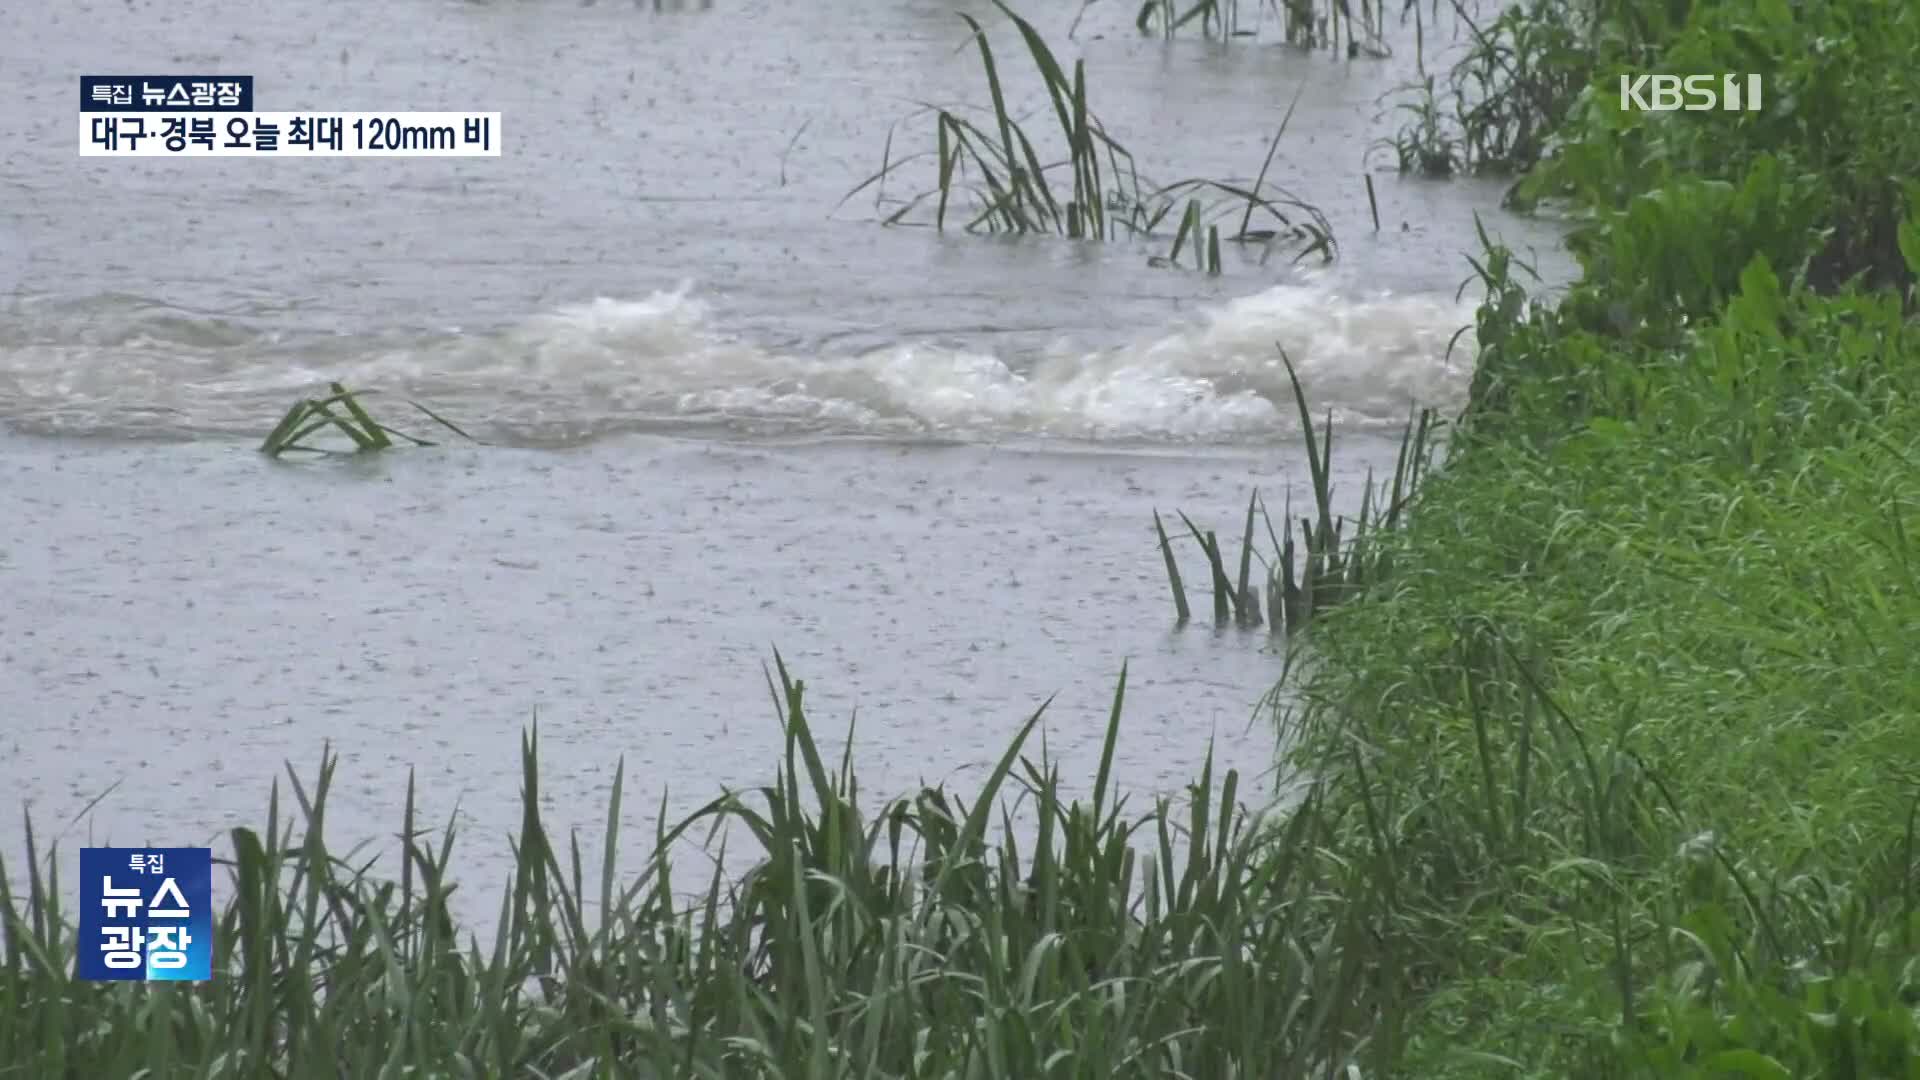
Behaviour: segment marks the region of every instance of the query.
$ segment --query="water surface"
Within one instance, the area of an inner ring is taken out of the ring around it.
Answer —
[[[932,122],[914,109],[986,98],[957,10],[989,20],[1004,69],[1023,71],[1016,40],[988,5],[542,2],[135,3],[14,5],[0,14],[0,326],[0,708],[0,784],[75,839],[193,843],[261,819],[268,783],[288,759],[310,773],[326,743],[343,755],[332,833],[345,844],[392,833],[411,766],[431,814],[462,813],[470,874],[485,882],[517,817],[519,736],[537,714],[555,823],[597,828],[616,757],[626,758],[632,835],[728,786],[767,781],[778,747],[763,665],[779,647],[836,739],[857,713],[855,759],[870,794],[970,776],[1049,695],[1046,741],[1072,784],[1092,776],[1114,676],[1125,661],[1133,676],[1117,778],[1141,794],[1178,793],[1209,751],[1253,775],[1272,771],[1274,729],[1255,709],[1280,669],[1266,634],[1173,628],[1150,515],[1179,508],[1233,533],[1253,488],[1279,501],[1305,478],[1279,346],[1341,428],[1339,497],[1351,504],[1366,468],[1388,469],[1410,405],[1457,406],[1471,371],[1471,346],[1449,350],[1477,295],[1458,296],[1477,214],[1516,247],[1550,248],[1552,231],[1499,213],[1497,186],[1376,178],[1381,228],[1375,232],[1362,178],[1388,90],[1415,72],[1410,33],[1394,59],[1346,59],[1254,38],[1230,44],[1142,39],[1112,3],[1037,18],[1064,56],[1085,56],[1096,109],[1152,179],[1251,178],[1290,102],[1300,101],[1268,180],[1324,207],[1340,242],[1336,262],[1295,264],[1291,248],[1229,245],[1221,277],[1153,265],[1169,240],[1103,245],[877,225],[898,203],[842,198],[876,169],[891,131],[896,156],[929,148]],[[73,145],[73,84],[82,73],[252,72],[262,109],[496,110],[506,114],[500,159],[82,160]],[[398,397],[418,395],[486,440],[366,460],[273,464],[251,449],[289,403],[333,378]],[[932,182],[924,160],[886,187],[895,200]],[[1041,132],[1044,99],[1017,76],[1011,92]]]

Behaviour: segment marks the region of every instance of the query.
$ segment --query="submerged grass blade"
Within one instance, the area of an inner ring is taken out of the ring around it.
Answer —
[[[1252,588],[1251,575],[1258,496],[1257,490],[1250,494],[1246,516],[1237,586],[1235,590],[1242,625],[1256,626],[1260,622],[1257,594]]]
[[[1187,622],[1190,617],[1189,605],[1176,560],[1161,519],[1156,510],[1154,514],[1154,524],[1161,552],[1163,556],[1170,586],[1172,590],[1176,609],[1177,620],[1181,623]]]
[[[1305,85],[1304,80],[1297,88],[1279,125],[1270,141],[1267,152],[1250,192],[1252,197],[1247,200],[1237,236],[1244,239],[1248,234],[1252,216],[1258,200],[1260,191],[1277,151],[1278,146],[1296,108]]]
[[[390,448],[392,444],[381,425],[375,422],[358,401],[354,395],[338,382],[330,383],[334,396],[349,412],[357,429],[366,437],[361,448],[378,450]]]
[[[392,449],[395,437],[417,446],[434,446],[432,442],[388,426],[375,419],[360,401],[367,392],[350,390],[338,382],[331,382],[329,396],[321,399],[304,399],[294,404],[264,439],[259,449],[270,457],[278,457],[288,452],[333,453],[325,447],[307,445],[306,440],[321,431],[331,428],[345,435],[357,452],[374,452]],[[476,441],[467,432],[421,403],[410,401],[411,405],[443,427],[470,441]],[[336,406],[345,411],[345,415],[335,411]]]

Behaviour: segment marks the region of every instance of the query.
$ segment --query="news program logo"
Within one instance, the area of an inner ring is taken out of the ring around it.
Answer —
[[[209,848],[83,848],[80,852],[81,907],[77,978],[92,981],[203,981],[212,978],[211,852]]]
[[[326,110],[256,111],[253,76],[229,75],[82,76],[78,123],[79,155],[86,157],[359,157],[500,157],[501,113],[495,112],[402,111],[372,112]]]

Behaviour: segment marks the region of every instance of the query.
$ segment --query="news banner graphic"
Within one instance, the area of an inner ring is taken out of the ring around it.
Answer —
[[[81,980],[162,981],[201,981],[211,979],[213,934],[210,848],[81,848],[81,905],[77,973]]]
[[[82,76],[79,121],[80,156],[199,157],[343,157],[500,156],[500,112],[255,112],[253,76]]]

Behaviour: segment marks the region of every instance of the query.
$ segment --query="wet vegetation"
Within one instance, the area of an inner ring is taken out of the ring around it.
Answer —
[[[1479,362],[1467,415],[1449,434],[1447,462],[1416,493],[1414,527],[1388,541],[1393,571],[1361,598],[1315,623],[1312,670],[1297,690],[1298,760],[1317,771],[1324,812],[1342,815],[1329,851],[1372,870],[1380,977],[1404,992],[1405,1008],[1375,1032],[1393,1045],[1391,1072],[1405,1076],[1920,1077],[1919,685],[1890,657],[1911,652],[1920,614],[1912,535],[1920,502],[1920,327],[1913,319],[1920,241],[1920,129],[1910,123],[1920,81],[1906,57],[1920,45],[1920,9],[1819,0],[1799,4],[1539,3],[1508,9],[1451,75],[1486,93],[1442,104],[1467,165],[1523,169],[1513,200],[1569,213],[1583,278],[1555,303],[1530,294],[1526,267],[1496,246],[1477,257]],[[1633,113],[1619,108],[1620,74],[1760,72],[1769,105],[1755,112]]]
[[[1419,79],[1395,93],[1389,112],[1399,120],[1393,134],[1377,142],[1376,149],[1391,151],[1401,172],[1441,178],[1459,173],[1510,175],[1531,168],[1546,152],[1548,138],[1584,92],[1606,93],[1609,83],[1595,80],[1603,42],[1616,62],[1634,71],[1651,70],[1672,27],[1651,5],[1638,5],[1603,19],[1606,6],[1591,0],[1524,0],[1484,15],[1457,0],[1447,0],[1447,6],[1410,3],[1402,12],[1413,19]],[[1427,70],[1429,23],[1446,26],[1446,35],[1465,34],[1468,44],[1465,56],[1442,73]]]
[[[1269,27],[1278,27],[1279,37],[1288,44],[1303,48],[1346,49],[1349,56],[1383,54],[1385,50],[1386,5],[1367,0],[1250,0],[1244,5],[1237,0],[1142,0],[1134,21],[1141,32],[1170,38],[1188,33],[1215,39],[1260,38]]]
[[[1334,489],[1331,478],[1334,444],[1331,412],[1317,426],[1295,369],[1281,350],[1297,409],[1310,480],[1311,513],[1295,518],[1291,488],[1285,493],[1278,524],[1257,490],[1249,498],[1236,576],[1229,576],[1217,533],[1199,527],[1183,512],[1177,516],[1205,561],[1212,592],[1215,625],[1261,626],[1261,592],[1265,593],[1271,633],[1290,634],[1303,628],[1318,613],[1347,599],[1359,597],[1382,580],[1392,566],[1387,544],[1392,533],[1405,527],[1417,485],[1432,464],[1439,430],[1433,411],[1421,409],[1408,418],[1391,478],[1377,484],[1371,469],[1364,479],[1358,513],[1353,519],[1334,512]],[[1178,558],[1158,512],[1153,520],[1179,623],[1187,622],[1192,613]],[[1253,577],[1255,560],[1260,563],[1260,577]],[[1298,545],[1292,530],[1298,522]]]
[[[375,419],[360,400],[374,392],[368,391],[350,391],[337,381],[329,385],[330,395],[324,398],[305,398],[295,403],[263,441],[260,450],[270,457],[278,458],[288,453],[330,454],[339,453],[366,453],[392,449],[401,442],[417,446],[432,446],[431,442],[402,432]],[[464,439],[472,440],[461,428],[418,402],[408,401],[409,405],[443,428]],[[345,437],[347,449],[343,450],[317,444],[317,436],[334,432]]]
[[[1364,527],[1361,556],[1330,520],[1329,440],[1295,387],[1315,485],[1304,545],[1313,603],[1280,589],[1283,625],[1306,603],[1312,659],[1275,707],[1301,780],[1278,804],[1208,770],[1182,799],[1129,812],[1107,776],[1124,709],[1123,673],[1091,799],[1066,799],[1026,720],[972,798],[932,788],[875,808],[861,798],[850,757],[829,771],[788,672],[771,679],[785,750],[772,782],[659,829],[644,867],[620,871],[618,772],[596,875],[541,819],[537,734],[526,736],[518,863],[489,942],[463,937],[450,915],[454,834],[425,832],[408,801],[397,853],[331,853],[322,826],[333,764],[294,791],[297,819],[233,833],[216,981],[192,986],[79,984],[53,857],[34,859],[26,895],[0,893],[0,1076],[481,1075],[739,1077],[1920,1077],[1920,594],[1914,539],[1920,513],[1920,126],[1920,9],[1865,0],[1738,5],[1540,0],[1498,16],[1451,74],[1487,96],[1428,100],[1457,168],[1515,168],[1515,200],[1573,212],[1583,278],[1553,304],[1529,292],[1525,265],[1496,245],[1474,257],[1479,363],[1467,413],[1448,429],[1445,464],[1409,475]],[[1613,92],[1621,72],[1762,72],[1774,107],[1751,113],[1623,113]],[[1028,163],[1026,195],[1005,167],[985,211],[1085,230],[1110,218],[1068,209],[1118,174],[1076,174],[1077,197],[1047,202],[1022,138],[980,139],[979,160]],[[1254,621],[1254,498],[1234,576],[1213,534],[1180,520],[1205,553],[1216,617]],[[759,863],[739,880],[717,870],[685,892],[664,852],[723,820]],[[1065,129],[1102,152],[1076,76],[1059,82]],[[1320,611],[1314,552],[1343,558],[1341,603]],[[1180,615],[1190,614],[1169,528],[1158,533]],[[1583,65],[1577,86],[1544,59],[1560,48]],[[1034,833],[1000,809],[1017,796]]]
[[[597,864],[584,862],[578,837],[555,836],[542,820],[537,727],[523,739],[523,819],[492,939],[463,938],[450,913],[455,832],[418,822],[410,783],[397,851],[331,851],[323,827],[337,759],[327,758],[309,784],[288,770],[295,811],[285,820],[276,788],[264,831],[234,830],[227,902],[215,925],[221,976],[205,984],[78,983],[70,975],[73,935],[60,905],[56,855],[22,898],[0,893],[9,931],[0,970],[0,1076],[401,1076],[697,1077],[1302,1075],[1318,1069],[1362,1024],[1372,996],[1352,949],[1364,926],[1310,921],[1330,867],[1307,857],[1321,825],[1313,812],[1270,823],[1242,806],[1238,775],[1201,774],[1187,803],[1132,808],[1108,783],[1127,681],[1122,671],[1091,801],[1063,799],[1057,770],[1028,750],[1040,711],[1018,726],[1002,759],[970,800],[934,787],[874,810],[859,799],[851,763],[823,761],[805,711],[804,686],[779,665],[774,699],[785,756],[767,788],[727,795],[654,836],[656,850],[724,823],[730,840],[751,845],[758,866],[742,879],[681,880],[663,856],[626,873],[618,864],[623,766],[616,770]],[[1000,808],[1002,794],[1015,795],[1034,831],[1023,833]]]
[[[1157,187],[1141,179],[1133,155],[1101,122],[1092,108],[1084,60],[1075,62],[1070,75],[1037,30],[1000,0],[994,0],[1016,31],[1045,92],[1061,150],[1048,153],[1014,114],[987,31],[970,15],[959,13],[977,47],[991,105],[987,110],[935,108],[915,115],[933,115],[935,183],[884,214],[887,224],[899,224],[929,201],[933,204],[932,226],[944,230],[953,213],[967,232],[1053,235],[1102,242],[1153,237],[1177,221],[1171,250],[1157,262],[1180,264],[1183,250],[1211,274],[1221,272],[1219,220],[1239,215],[1238,228],[1226,234],[1229,242],[1264,243],[1285,239],[1302,245],[1295,257],[1334,258],[1335,242],[1331,225],[1319,208],[1267,183],[1266,176],[1287,123],[1284,117],[1253,183],[1194,177]],[[890,133],[879,170],[849,192],[847,199],[873,188],[877,209],[885,203],[885,181],[903,168],[928,156],[922,153],[896,159]]]

